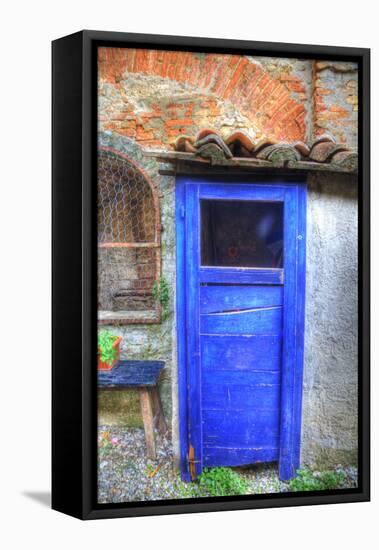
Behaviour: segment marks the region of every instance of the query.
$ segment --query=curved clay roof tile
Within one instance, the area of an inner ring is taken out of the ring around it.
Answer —
[[[301,141],[296,141],[298,142],[293,143],[293,147],[303,156],[301,157],[308,157],[310,152],[310,149],[308,145]]]
[[[337,144],[335,139],[329,134],[324,134],[316,139],[310,147],[302,141],[297,141],[293,143],[281,142],[265,137],[255,143],[245,130],[235,130],[224,140],[219,131],[209,128],[204,128],[198,132],[196,138],[185,135],[180,135],[174,145],[174,150],[194,154],[204,158],[217,159],[229,159],[242,157],[260,160],[270,161],[276,166],[284,165],[291,161],[296,163],[298,161],[337,165],[351,172],[356,170],[358,160],[357,153],[343,144]]]
[[[175,141],[174,146],[175,151],[180,151],[194,153],[196,152],[196,148],[194,146],[195,139],[191,136],[184,135],[180,135]]]
[[[264,160],[268,160],[283,163],[287,161],[297,161],[301,159],[300,154],[294,146],[288,143],[284,142],[280,142],[269,146],[262,149],[256,156],[256,158]]]
[[[210,135],[218,135],[222,140],[221,136],[217,130],[209,128],[203,128],[198,132],[196,136],[195,141],[198,142],[202,140],[206,137]]]
[[[255,146],[253,141],[248,134],[242,131],[236,131],[231,134],[225,139],[225,143],[229,146],[237,144],[236,143],[236,142],[243,146],[246,150],[251,151],[253,150]]]
[[[344,168],[348,171],[356,171],[358,168],[358,153],[355,151],[342,151],[335,154],[332,159],[333,164],[337,164],[340,168]]]
[[[196,141],[195,146],[197,149],[197,153],[201,155],[201,148],[206,145],[213,144],[217,146],[224,154],[228,158],[232,158],[233,155],[229,148],[225,143],[221,136],[217,133],[207,134],[207,135],[201,139]]]
[[[312,150],[316,146],[321,143],[328,142],[336,143],[336,141],[334,137],[328,133],[324,133],[315,139],[312,143],[310,149]]]
[[[265,137],[263,138],[262,138],[255,144],[253,152],[255,157],[262,149],[263,149],[270,146],[275,145],[278,141]]]
[[[342,151],[346,151],[348,149],[343,145],[336,145],[335,142],[320,142],[315,145],[312,148],[309,155],[309,159],[316,162],[323,163],[328,162],[332,158],[335,153]]]

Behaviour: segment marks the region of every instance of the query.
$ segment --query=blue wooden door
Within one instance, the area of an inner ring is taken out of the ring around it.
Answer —
[[[181,448],[181,466],[183,479],[193,479],[205,467],[245,465],[260,462],[279,461],[280,476],[284,479],[291,477],[299,465],[302,375],[304,298],[305,240],[305,193],[303,184],[256,184],[211,182],[182,178],[177,184],[178,328]]]

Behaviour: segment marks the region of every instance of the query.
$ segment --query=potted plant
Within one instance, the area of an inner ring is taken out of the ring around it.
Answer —
[[[100,330],[98,337],[98,370],[109,370],[113,368],[118,361],[120,356],[120,343],[122,338],[119,336],[117,336],[106,330]]]

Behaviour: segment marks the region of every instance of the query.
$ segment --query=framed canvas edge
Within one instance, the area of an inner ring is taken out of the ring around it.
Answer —
[[[82,242],[81,233],[82,219],[81,178],[82,156],[81,140],[82,128],[82,81],[83,61],[82,57],[83,39],[80,32],[59,43],[53,42],[52,47],[52,458],[52,508],[77,517],[83,517],[82,497],[83,493],[82,428],[82,333]],[[66,223],[65,214],[70,205],[70,221]],[[67,407],[66,395],[70,395],[70,407]],[[71,299],[64,298],[68,292]],[[64,87],[64,93],[57,91]],[[70,447],[71,453],[64,453]],[[65,261],[70,257],[70,265]],[[69,62],[70,56],[72,60],[71,67]],[[67,346],[67,340],[72,344]]]
[[[198,38],[92,31],[85,30],[70,36],[80,37],[82,49],[82,105],[81,120],[72,122],[81,125],[81,157],[76,164],[77,183],[80,187],[82,204],[82,264],[80,272],[76,274],[75,285],[80,285],[82,300],[81,320],[82,332],[81,342],[75,342],[77,354],[81,361],[81,367],[71,385],[82,388],[80,410],[76,415],[81,435],[81,451],[75,460],[80,464],[81,478],[80,486],[71,506],[54,504],[56,500],[53,493],[53,508],[82,519],[90,519],[215,511],[367,501],[370,500],[370,339],[370,260],[369,256],[370,234],[370,147],[370,49],[360,48],[273,43],[207,38]],[[359,192],[359,357],[359,469],[360,489],[325,492],[321,494],[287,494],[229,498],[198,499],[181,501],[155,501],[114,505],[96,505],[96,438],[93,433],[96,426],[96,372],[93,368],[96,337],[96,312],[93,307],[96,290],[93,277],[96,261],[94,232],[96,207],[93,190],[96,143],[96,95],[97,91],[96,50],[99,45],[132,47],[132,43],[134,47],[189,48],[208,50],[223,50],[235,53],[274,55],[281,57],[292,56],[343,59],[354,60],[359,63]],[[60,377],[63,366],[60,361],[53,370],[53,386]],[[69,290],[63,275],[55,274],[56,287],[64,287]],[[65,417],[58,420],[56,412],[52,430],[66,425]],[[67,477],[53,463],[54,477]],[[53,321],[60,314],[53,306]],[[58,184],[53,170],[53,189]],[[52,43],[65,41],[70,37],[65,37]]]

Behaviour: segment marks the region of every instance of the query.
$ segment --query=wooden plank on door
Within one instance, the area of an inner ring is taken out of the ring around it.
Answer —
[[[200,287],[200,309],[201,313],[211,313],[233,311],[239,309],[245,309],[254,307],[283,305],[283,287],[279,285],[251,285],[220,285],[209,285]]]
[[[270,462],[278,459],[278,446],[270,447],[266,446],[260,447],[248,447],[236,448],[205,445],[203,450],[204,456],[204,466],[210,467],[221,466],[234,466],[249,465],[261,462]]]
[[[207,314],[200,314],[200,328],[201,334],[279,334],[282,330],[282,306],[264,306],[236,312]]]
[[[261,376],[252,384],[240,382],[238,385],[233,379],[231,384],[228,380],[215,384],[208,378],[202,383],[202,403],[203,409],[224,411],[235,410],[244,411],[248,409],[271,411],[277,413],[280,407],[280,373],[274,374],[268,377],[266,373],[263,383]]]
[[[203,440],[205,445],[209,445],[231,447],[241,447],[278,446],[279,440],[279,414],[275,413],[271,410],[262,409],[244,410],[213,410],[203,409]]]
[[[202,473],[202,434],[201,399],[200,395],[201,383],[199,312],[199,285],[198,274],[199,252],[199,215],[198,184],[188,184],[186,189],[185,224],[186,248],[186,291],[187,295],[186,306],[186,323],[187,331],[186,335],[187,351],[187,398],[189,434],[189,447],[194,448],[194,457],[196,461],[196,473]]]
[[[216,335],[201,335],[201,350],[202,368],[203,376],[207,371],[218,370],[230,370],[234,372],[239,371],[275,371],[280,369],[282,349],[282,336],[262,334],[256,335],[231,335],[220,334]]]

